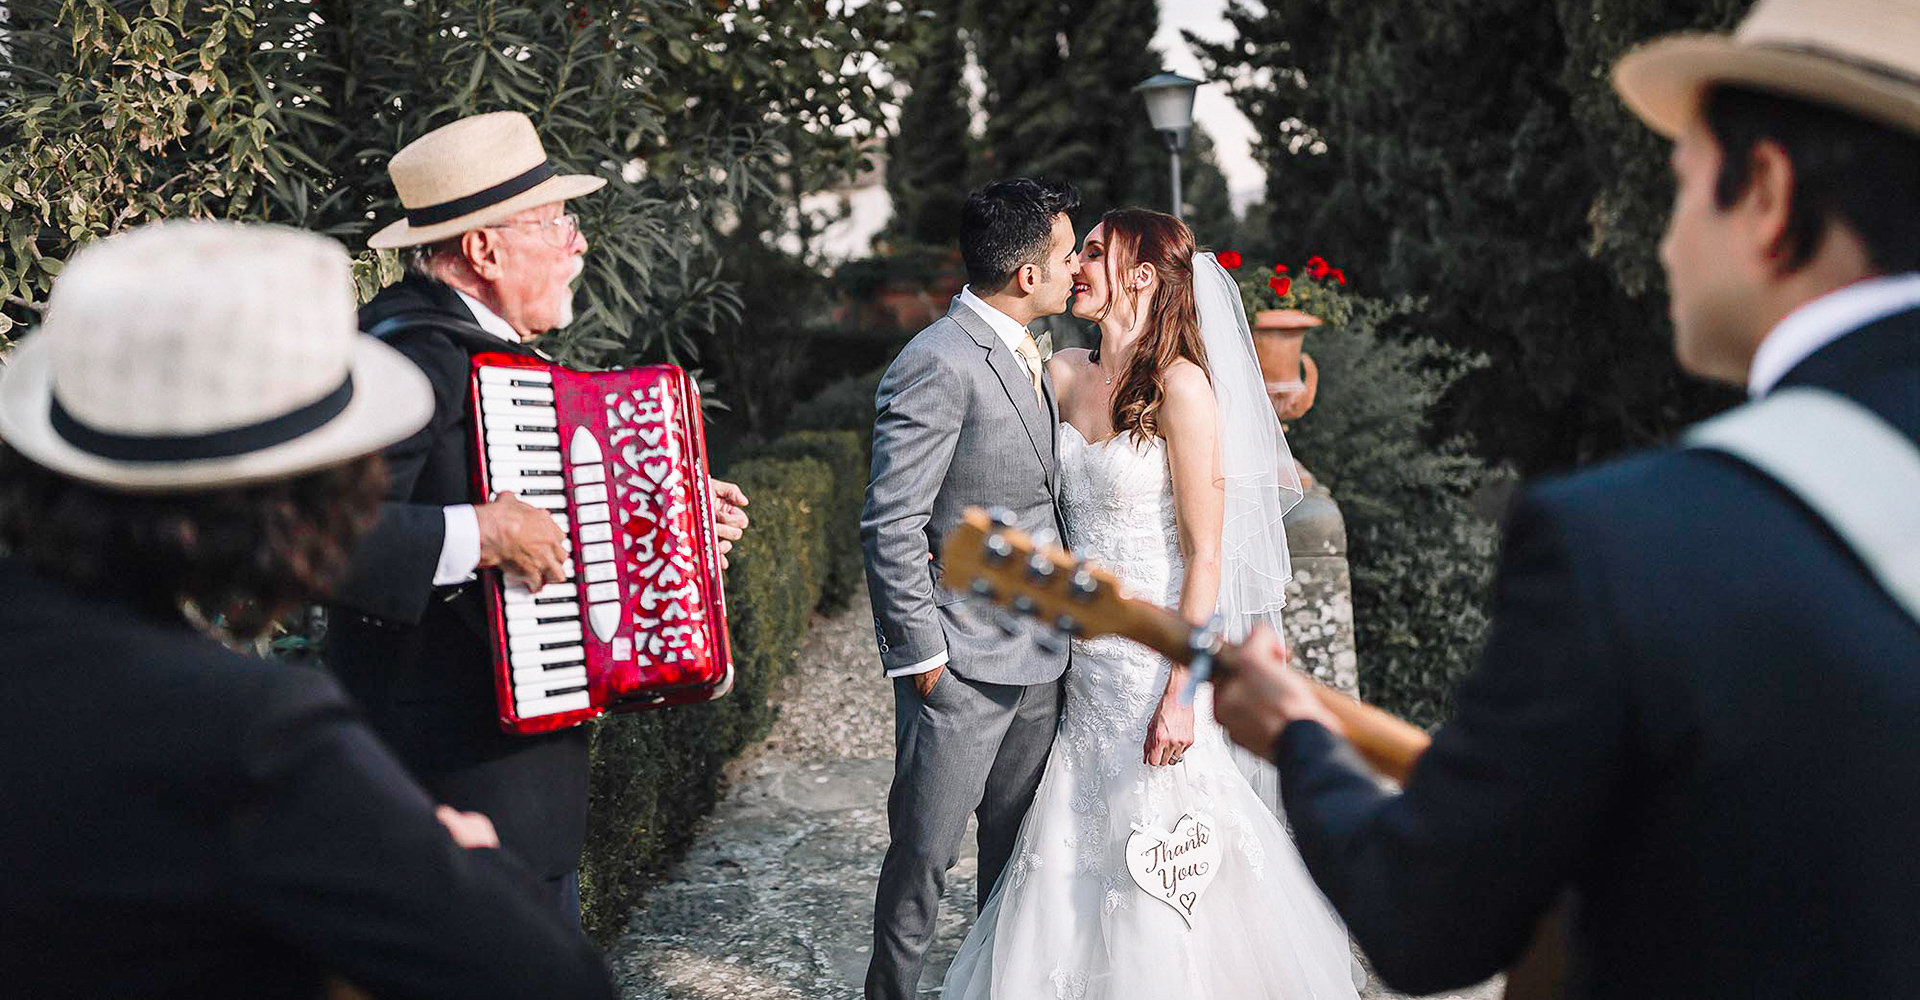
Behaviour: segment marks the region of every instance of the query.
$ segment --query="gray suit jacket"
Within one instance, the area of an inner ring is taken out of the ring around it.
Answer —
[[[1046,406],[1038,404],[1022,363],[980,316],[956,300],[948,313],[915,336],[889,368],[878,387],[871,476],[861,526],[868,579],[883,670],[909,666],[946,651],[950,670],[973,681],[1007,684],[1038,684],[1058,679],[1066,669],[1067,653],[1042,650],[1024,630],[1008,637],[986,613],[937,586],[940,562],[928,560],[968,506],[1007,507],[1024,530],[1066,536],[1058,501],[1057,411],[1050,379],[1045,381]]]

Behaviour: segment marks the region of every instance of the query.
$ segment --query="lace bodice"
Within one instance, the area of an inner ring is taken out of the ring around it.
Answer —
[[[1120,577],[1132,595],[1167,606],[1177,603],[1183,563],[1178,547],[1176,515],[1164,440],[1155,437],[1140,445],[1129,432],[1090,443],[1069,423],[1060,426],[1062,501],[1070,537],[1068,541],[1075,553],[1097,562]]]

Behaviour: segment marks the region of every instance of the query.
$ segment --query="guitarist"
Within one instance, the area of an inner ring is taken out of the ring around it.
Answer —
[[[354,982],[379,999],[611,998],[615,992],[599,955],[572,924],[553,912],[532,872],[503,849],[487,816],[437,807],[324,672],[234,652],[221,643],[263,637],[278,616],[324,592],[344,571],[350,546],[374,518],[387,473],[376,452],[422,427],[433,410],[427,382],[402,355],[353,331],[349,258],[336,242],[292,229],[211,221],[164,221],[80,249],[55,284],[44,324],[13,349],[0,381],[0,686],[9,713],[0,737],[0,985],[12,997],[313,998],[329,975]]]
[[[1911,996],[1920,977],[1920,780],[1920,638],[1912,530],[1884,530],[1916,516],[1917,496],[1878,497],[1864,521],[1906,548],[1887,560],[1774,477],[1722,451],[1688,447],[1639,455],[1529,490],[1512,511],[1485,659],[1456,693],[1457,710],[1397,796],[1380,792],[1271,634],[1259,638],[1216,692],[1216,712],[1236,740],[1278,761],[1293,830],[1307,864],[1385,980],[1419,994],[1478,982],[1513,960],[1558,898],[1570,895],[1570,984],[1577,996],[1630,998]],[[1677,358],[1688,372],[1746,388],[1762,408],[1776,395],[1823,395],[1868,415],[1901,459],[1858,479],[1852,498],[1871,497],[1896,475],[1914,476],[1920,444],[1920,0],[1760,0],[1734,35],[1666,38],[1627,54],[1612,80],[1629,108],[1673,145],[1677,195],[1660,256],[1669,279]],[[1789,458],[1841,462],[1867,447],[1865,435],[1829,438]]]

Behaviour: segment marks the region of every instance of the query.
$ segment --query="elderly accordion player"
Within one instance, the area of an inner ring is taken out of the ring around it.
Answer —
[[[567,728],[606,713],[718,698],[731,687],[733,674],[698,390],[691,378],[676,365],[659,365],[604,372],[579,372],[521,355],[490,353],[473,356],[471,385],[479,496],[510,490],[526,503],[547,510],[568,539],[569,578],[536,591],[506,581],[498,570],[483,570],[501,726],[509,732],[532,734]]]

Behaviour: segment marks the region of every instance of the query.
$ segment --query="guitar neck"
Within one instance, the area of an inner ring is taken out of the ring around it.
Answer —
[[[1403,784],[1432,740],[1424,730],[1334,689],[1315,679],[1315,693],[1324,707],[1340,722],[1346,737],[1369,765],[1388,777]],[[1149,646],[1174,662],[1187,664],[1194,654],[1191,641],[1196,628],[1166,609],[1132,600],[1126,604],[1126,622],[1115,631]],[[1216,658],[1213,669],[1216,675],[1231,674],[1240,658],[1237,647],[1227,643]]]

